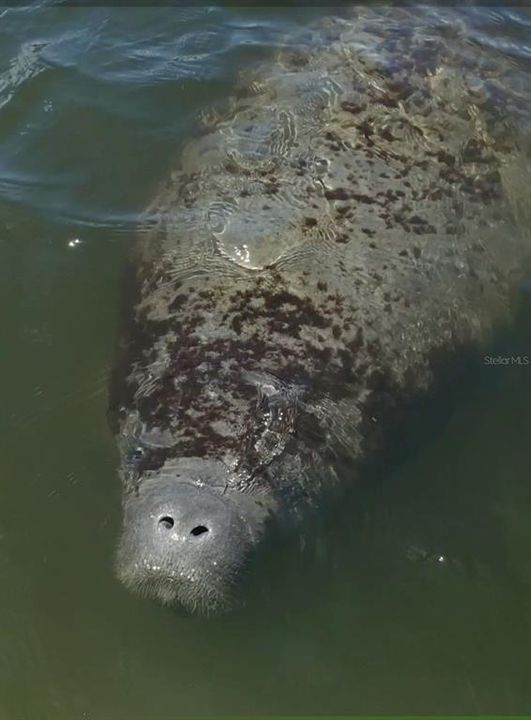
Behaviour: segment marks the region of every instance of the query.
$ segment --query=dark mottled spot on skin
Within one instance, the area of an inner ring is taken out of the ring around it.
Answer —
[[[329,200],[343,200],[343,201],[347,200],[351,197],[351,193],[343,188],[338,188],[330,190],[325,190],[325,197]]]
[[[331,348],[325,347],[320,349],[312,348],[313,353],[317,356],[320,361],[321,368],[327,367],[331,360],[333,355]]]
[[[413,88],[409,81],[405,78],[393,78],[388,81],[387,86],[390,92],[394,95],[396,99],[404,101],[410,96],[413,91]]]
[[[307,56],[301,52],[293,50],[286,57],[287,64],[295,68],[305,67],[308,64],[309,60]]]
[[[398,100],[388,95],[383,94],[379,94],[375,99],[376,102],[383,105],[388,108],[394,108],[398,107]]]
[[[341,329],[339,325],[335,324],[332,328],[332,333],[335,339],[338,339],[341,335]]]
[[[304,219],[304,223],[306,227],[313,227],[317,225],[317,221],[315,218],[311,217],[307,217]]]
[[[366,107],[365,105],[357,104],[352,102],[346,101],[341,102],[341,108],[347,112],[356,115],[363,111]]]
[[[385,128],[380,131],[380,137],[385,140],[391,142],[395,140],[395,138],[391,131],[387,128]]]
[[[463,162],[470,163],[478,163],[484,161],[484,145],[475,138],[470,138],[462,148],[461,155]]]
[[[355,193],[352,193],[351,197],[361,203],[369,205],[374,204],[378,204],[378,201],[374,198],[367,195]]]
[[[186,302],[187,298],[187,296],[183,294],[177,294],[172,301],[169,306],[169,311],[174,311],[179,308]]]
[[[271,182],[270,183],[266,183],[265,188],[266,195],[267,194],[276,194],[278,191],[280,187],[277,183]]]
[[[190,322],[190,329],[195,330],[198,326],[204,322],[204,317],[198,313],[196,313],[191,317]]]
[[[322,281],[318,281],[317,284],[318,291],[319,290],[323,292],[326,292],[328,288],[327,283]]]
[[[415,258],[415,259],[419,259],[421,255],[421,250],[419,246],[413,246],[413,247],[412,251]]]

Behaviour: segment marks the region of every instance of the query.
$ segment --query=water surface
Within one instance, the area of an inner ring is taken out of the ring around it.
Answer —
[[[531,366],[494,367],[481,364],[452,407],[434,409],[425,438],[321,524],[302,549],[296,537],[267,554],[245,609],[214,621],[194,618],[130,597],[112,577],[112,557],[120,520],[116,453],[106,420],[107,385],[118,327],[123,270],[138,216],[175,161],[180,143],[194,130],[198,113],[228,96],[239,71],[268,56],[285,41],[286,34],[327,10],[266,8],[52,8],[38,5],[0,10],[0,284],[3,338],[0,360],[2,396],[0,423],[2,500],[0,510],[0,719],[159,718],[198,714],[277,713],[531,713]],[[451,10],[470,24],[470,43],[512,63],[522,93],[528,92],[531,64],[531,14],[524,8]],[[531,355],[530,294],[523,288],[521,318],[499,344],[501,354]]]

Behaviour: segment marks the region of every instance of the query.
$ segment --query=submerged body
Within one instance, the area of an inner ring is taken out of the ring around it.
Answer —
[[[529,238],[518,230],[519,187],[529,179],[517,137],[503,116],[508,90],[481,57],[468,66],[447,41],[437,40],[405,12],[386,10],[324,23],[240,89],[230,106],[183,149],[179,167],[153,204],[137,249],[139,302],[134,309],[128,347],[115,394],[124,487],[124,527],[117,558],[118,576],[132,589],[165,602],[211,612],[231,605],[242,569],[273,518],[290,519],[342,481],[337,463],[346,459],[354,468],[376,450],[390,413],[399,413],[401,403],[425,392],[433,385],[438,361],[463,347],[481,343],[509,316],[510,301],[529,251]]]

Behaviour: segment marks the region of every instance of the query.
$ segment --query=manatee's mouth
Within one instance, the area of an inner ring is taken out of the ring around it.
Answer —
[[[130,563],[124,560],[121,544],[117,552],[116,574],[125,587],[135,594],[145,599],[153,600],[165,606],[180,606],[191,614],[216,615],[231,611],[236,607],[236,588],[239,584],[238,580],[243,573],[243,568],[224,571],[223,576],[213,577],[212,572],[206,578],[204,573],[191,570],[181,570],[160,564],[159,560],[144,558],[138,562]]]

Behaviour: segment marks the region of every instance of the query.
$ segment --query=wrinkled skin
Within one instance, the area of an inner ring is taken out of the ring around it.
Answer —
[[[126,351],[117,369],[114,399],[124,492],[124,527],[117,554],[117,574],[127,587],[146,596],[208,613],[226,609],[237,601],[239,579],[273,521],[291,522],[342,481],[337,464],[346,460],[354,471],[367,456],[377,451],[390,417],[399,418],[401,406],[433,387],[438,366],[461,348],[481,344],[509,317],[510,302],[529,251],[529,239],[516,221],[529,174],[516,133],[503,119],[512,98],[508,72],[484,63],[479,50],[468,47],[456,28],[447,41],[415,13],[384,9],[321,23],[294,48],[258,71],[255,79],[242,84],[229,106],[183,149],[179,167],[156,198],[141,229],[137,255],[138,301],[132,312]]]

